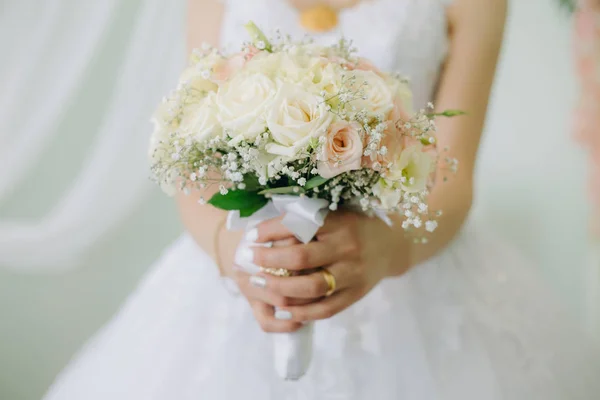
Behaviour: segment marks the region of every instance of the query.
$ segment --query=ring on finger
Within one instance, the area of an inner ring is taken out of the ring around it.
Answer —
[[[260,271],[267,274],[280,277],[288,277],[292,275],[292,274],[289,270],[282,268],[272,268],[260,267]]]
[[[324,267],[321,271],[321,272],[327,284],[328,288],[328,289],[325,295],[327,297],[334,293],[336,289],[336,279],[334,275],[325,268]]]

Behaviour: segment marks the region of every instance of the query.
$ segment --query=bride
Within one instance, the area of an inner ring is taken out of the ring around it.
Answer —
[[[467,219],[472,202],[474,166],[503,32],[506,0],[224,0],[189,0],[189,48],[205,43],[236,46],[246,39],[243,24],[251,19],[268,31],[277,27],[297,37],[310,32],[318,42],[329,44],[342,34],[353,39],[361,54],[385,70],[399,70],[411,77],[415,105],[422,106],[432,99],[440,109],[455,108],[469,111],[467,117],[439,120],[440,138],[461,162],[459,173],[449,182],[436,186],[431,196],[432,207],[445,210],[438,231],[429,243],[416,245],[405,239],[400,229],[392,231],[380,221],[345,212],[331,212],[315,243],[299,244],[277,219],[268,221],[246,235],[246,240],[277,243],[272,248],[257,246],[249,256],[257,266],[296,269],[326,267],[336,280],[336,292],[326,297],[329,286],[321,272],[286,278],[262,274],[251,276],[234,266],[233,255],[241,236],[223,229],[225,212],[196,204],[202,193],[178,196],[178,205],[187,231],[157,262],[117,316],[91,340],[49,390],[46,400],[323,399],[432,400],[497,399],[520,400],[588,400],[600,398],[600,361],[525,262],[513,250]],[[314,357],[307,374],[297,382],[282,381],[273,370],[271,338],[266,332],[291,332],[311,320],[320,320],[315,324]]]

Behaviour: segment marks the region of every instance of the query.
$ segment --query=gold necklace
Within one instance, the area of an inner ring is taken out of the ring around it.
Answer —
[[[325,4],[318,4],[299,11],[300,15],[300,24],[307,30],[312,32],[321,33],[329,31],[336,27],[338,24],[338,11],[329,5]]]

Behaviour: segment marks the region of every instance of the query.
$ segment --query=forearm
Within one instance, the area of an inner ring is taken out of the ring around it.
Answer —
[[[181,191],[176,195],[176,199],[180,215],[185,228],[198,245],[210,255],[217,263],[221,271],[221,275],[230,275],[233,262],[234,250],[237,246],[242,236],[242,232],[232,232],[227,230],[225,226],[225,221],[227,216],[227,212],[208,205],[201,205],[198,202],[201,197],[208,199],[213,194],[216,189],[211,188],[201,191],[193,191],[188,195],[184,195]]]
[[[199,205],[200,198],[209,199],[218,189],[215,184],[201,191],[193,191],[187,196],[180,192],[176,195],[176,199],[181,219],[186,229],[200,247],[204,249],[219,265],[222,274],[229,274],[233,259],[233,251],[237,246],[241,237],[240,233],[227,231],[224,226],[226,216],[226,212],[207,205]],[[220,26],[223,10],[221,2],[214,0],[188,0],[187,25],[187,47],[189,52],[205,43],[218,47]]]
[[[401,227],[402,217],[395,217],[393,231],[396,242],[395,246],[398,250],[396,259],[390,265],[390,276],[401,275],[412,267],[417,265],[431,258],[447,247],[460,231],[470,211],[472,200],[472,190],[471,179],[458,175],[450,178],[447,182],[441,182],[435,186],[429,198],[429,210],[441,210],[442,214],[437,220],[439,225],[433,233],[421,232],[427,239],[427,243],[415,243],[414,237],[407,235]]]
[[[395,260],[390,263],[390,275],[402,274],[410,268],[423,262],[440,252],[453,240],[460,230],[470,210],[473,194],[473,177],[476,157],[483,128],[492,84],[496,68],[496,63],[501,46],[506,8],[506,0],[493,0],[491,4],[477,0],[457,0],[448,9],[450,40],[449,52],[438,87],[435,103],[438,110],[455,109],[465,111],[467,115],[455,118],[435,120],[438,130],[438,149],[443,150],[449,148],[450,156],[459,160],[459,169],[456,175],[449,174],[447,182],[438,181],[429,197],[429,210],[442,210],[443,214],[438,220],[438,227],[435,232],[427,234],[428,243],[424,244],[416,244],[404,236],[398,219],[394,233]]]

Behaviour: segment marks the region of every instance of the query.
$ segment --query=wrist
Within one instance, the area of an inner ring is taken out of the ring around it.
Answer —
[[[376,245],[368,245],[370,255],[367,256],[367,260],[377,260],[380,280],[391,277],[402,275],[407,269],[405,260],[407,251],[406,240],[404,236],[404,232],[399,232],[397,227],[401,226],[395,222],[390,226],[378,218],[364,216],[367,220],[363,234],[364,239]]]
[[[410,250],[411,252],[410,241],[406,236],[406,232],[401,227],[401,223],[394,220],[392,226],[385,225],[386,230],[385,234],[388,239],[385,244],[388,256],[387,262],[386,277],[395,277],[403,275],[410,267]]]

